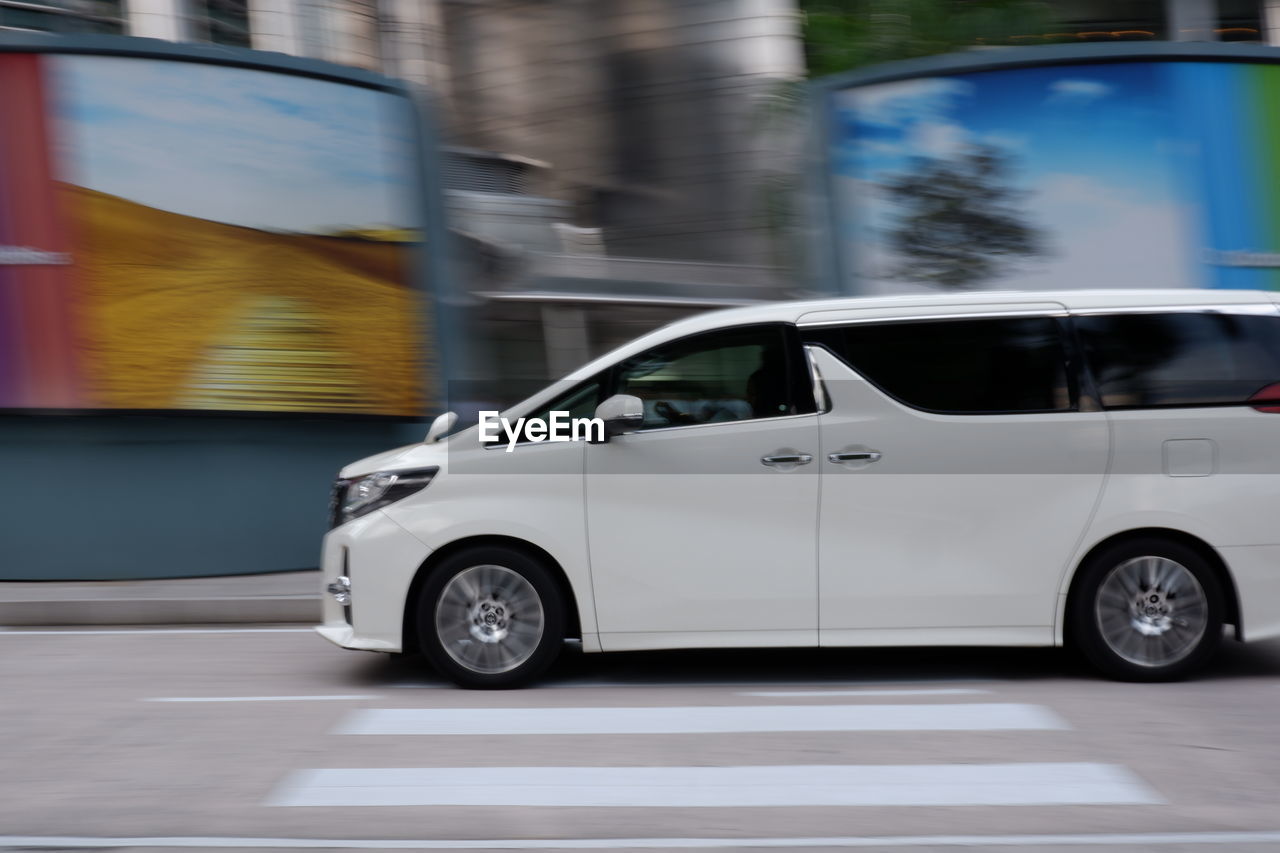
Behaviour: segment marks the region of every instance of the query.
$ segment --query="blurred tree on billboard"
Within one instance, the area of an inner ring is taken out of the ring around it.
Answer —
[[[972,146],[958,156],[949,158],[917,157],[910,170],[886,182],[883,189],[897,203],[900,212],[886,236],[903,262],[888,271],[887,277],[949,289],[976,287],[1002,275],[1020,258],[1030,258],[1045,253],[1042,233],[1017,206],[1026,193],[1012,186],[1010,155],[991,145]]]
[[[1055,22],[1049,4],[1035,0],[800,0],[807,65],[810,76],[820,76],[882,62],[920,57],[975,47],[1042,43]]]
[[[1059,39],[1051,34],[1057,22],[1050,4],[1036,0],[797,0],[802,16],[807,75],[812,78],[880,63],[963,50],[1050,43]],[[772,234],[777,265],[794,269],[802,267],[806,248],[800,232],[801,155],[793,152],[786,167],[761,179],[759,208],[766,226]],[[804,80],[781,81],[762,99],[759,127],[774,138],[777,150],[799,152],[812,126],[807,122],[809,90]]]

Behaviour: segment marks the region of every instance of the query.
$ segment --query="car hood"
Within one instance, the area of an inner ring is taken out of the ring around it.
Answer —
[[[429,445],[420,443],[404,446],[372,455],[348,464],[341,469],[340,476],[346,478],[361,476],[378,471],[393,470],[402,470],[432,466],[445,467],[446,456],[445,443],[441,442]]]

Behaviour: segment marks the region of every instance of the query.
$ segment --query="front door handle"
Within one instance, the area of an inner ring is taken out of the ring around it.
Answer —
[[[841,463],[858,461],[871,463],[878,461],[882,458],[882,454],[877,451],[849,451],[845,452],[832,453],[827,456],[828,460],[833,463]]]
[[[781,454],[762,457],[761,462],[767,466],[802,465],[808,464],[813,461],[813,457],[808,454]]]

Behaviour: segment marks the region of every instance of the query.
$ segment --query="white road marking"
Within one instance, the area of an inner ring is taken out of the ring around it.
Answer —
[[[633,683],[598,681],[565,681],[561,682],[550,681],[537,684],[538,690],[561,689],[606,688],[640,688],[651,689],[655,687],[685,687],[690,685],[675,682],[649,683]],[[449,683],[433,682],[405,681],[384,685],[389,688],[420,689],[438,689],[443,688],[454,689],[454,685]],[[706,686],[720,686],[712,683]]]
[[[778,807],[1059,805],[1070,804],[1159,804],[1164,800],[1123,766],[1092,763],[1029,763],[957,765],[844,765],[708,767],[495,767],[320,769],[297,771],[285,780],[266,803],[273,806],[351,808],[369,806],[700,807]]]
[[[626,849],[825,848],[1048,847],[1071,846],[1092,847],[1136,846],[1149,848],[1158,845],[1228,845],[1280,843],[1280,831],[1211,831],[1205,832],[1082,834],[901,836],[863,837],[811,837],[741,838],[719,837],[665,838],[598,838],[455,840],[441,839],[322,839],[230,837],[96,837],[70,836],[0,836],[0,847],[43,849],[140,847],[144,848],[379,849],[471,850]]]
[[[245,702],[279,702],[302,701],[361,701],[381,698],[373,695],[304,695],[302,696],[255,696],[233,697],[171,697],[145,698],[139,701],[173,703]]]
[[[164,628],[158,629],[85,630],[37,629],[25,629],[13,627],[0,626],[0,636],[61,635],[128,635],[151,634],[228,634],[251,633],[313,633],[313,628],[241,628],[175,629]]]
[[[675,707],[379,709],[355,710],[337,729],[338,734],[388,735],[504,735],[721,733],[819,731],[906,731],[1059,730],[1071,728],[1064,720],[1044,706],[1010,703],[970,703],[966,704],[709,706]]]
[[[937,689],[882,689],[763,691],[740,692],[735,695],[754,697],[798,698],[811,697],[903,696],[946,695],[966,695],[989,694],[990,690],[961,688],[941,688]]]
[[[675,687],[679,688],[700,687],[721,689],[730,688],[739,690],[764,686],[759,682],[735,681],[720,681],[709,678],[697,679],[615,681],[574,678],[562,681],[546,681],[539,684],[539,689],[594,688],[633,688],[646,689]],[[988,684],[1005,681],[993,678],[958,677],[917,680],[878,679],[871,681],[842,681],[832,687],[846,688],[864,684],[870,688],[888,685],[975,683],[979,682]],[[406,680],[383,685],[388,688],[417,689],[453,688],[452,683]],[[793,685],[808,687],[815,682],[811,679],[799,681],[768,681],[768,685]],[[990,690],[978,690],[956,689],[958,693],[990,693]],[[779,695],[784,691],[765,691],[757,695]],[[810,695],[810,691],[796,691],[795,696]],[[832,691],[821,695],[839,695],[838,691]],[[902,695],[916,695],[905,690]],[[851,690],[850,695],[861,692]],[[811,695],[818,695],[816,690]]]

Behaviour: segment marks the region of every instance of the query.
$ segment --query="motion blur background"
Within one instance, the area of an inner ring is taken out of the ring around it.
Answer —
[[[1280,64],[1258,44],[1280,43],[1278,0],[1119,2],[999,0],[270,0],[0,0],[0,30],[18,31],[0,56],[0,107],[9,127],[0,143],[0,462],[11,484],[0,504],[0,579],[90,579],[252,573],[314,567],[329,480],[350,459],[420,439],[426,419],[443,409],[505,404],[638,334],[697,310],[807,295],[996,287],[1280,287],[1279,170],[1266,153],[1280,143]],[[1220,44],[1244,62],[1169,62],[1141,51],[1171,41]],[[886,78],[879,63],[952,53],[955,67],[920,65]],[[1129,61],[1094,65],[1088,51],[1109,42]],[[1016,55],[1019,67],[987,67]]]

